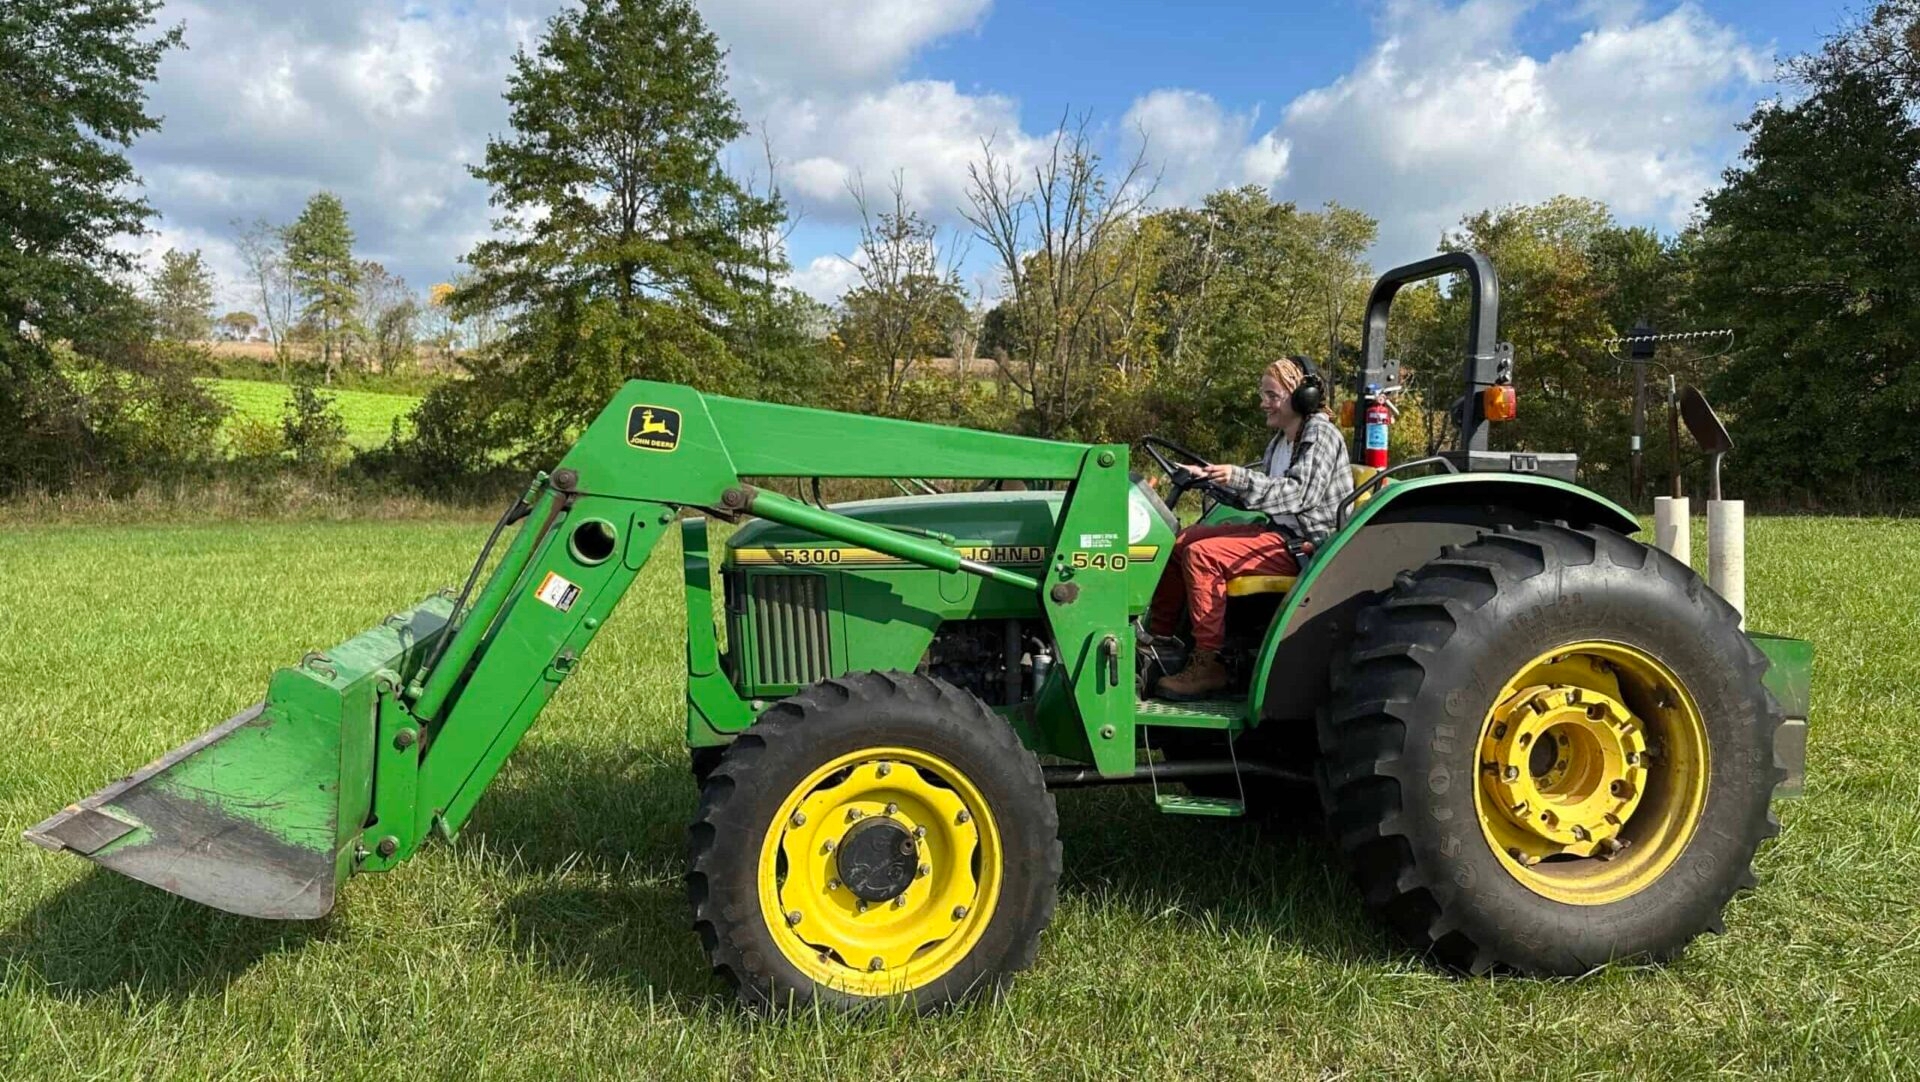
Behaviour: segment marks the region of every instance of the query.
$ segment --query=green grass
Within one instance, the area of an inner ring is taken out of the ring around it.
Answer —
[[[1667,967],[1620,967],[1577,980],[1453,979],[1406,955],[1365,921],[1323,843],[1287,829],[1158,816],[1144,791],[1068,791],[1059,796],[1067,866],[1059,910],[1037,965],[1004,999],[932,1019],[755,1018],[738,1012],[705,970],[680,890],[683,832],[695,800],[682,755],[677,553],[664,550],[503,774],[457,846],[435,845],[395,873],[354,878],[330,919],[306,926],[232,918],[17,841],[0,844],[0,1079],[666,1078],[1261,1078],[1332,1077],[1912,1078],[1920,1068],[1920,906],[1920,522],[1776,519],[1750,523],[1753,623],[1818,643],[1809,796],[1783,807],[1784,833],[1760,853],[1760,888],[1731,905],[1726,936],[1705,938]],[[337,641],[462,574],[485,523],[453,521],[0,528],[0,831],[6,838],[255,700],[271,667]]]
[[[332,396],[346,426],[348,443],[359,448],[376,447],[388,439],[394,421],[399,420],[404,430],[410,427],[406,418],[420,401],[420,396],[359,390],[321,388],[324,393]],[[215,395],[227,402],[233,411],[227,423],[228,431],[242,417],[255,417],[277,426],[291,392],[287,384],[246,379],[208,379],[207,383]]]

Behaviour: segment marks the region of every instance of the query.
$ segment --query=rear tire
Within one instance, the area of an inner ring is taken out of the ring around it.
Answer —
[[[1335,667],[1333,695],[1318,724],[1329,826],[1369,909],[1417,949],[1470,973],[1499,967],[1531,974],[1577,974],[1616,959],[1671,957],[1701,931],[1720,931],[1722,910],[1735,891],[1754,884],[1751,861],[1759,842],[1777,832],[1768,803],[1784,772],[1773,767],[1773,738],[1784,716],[1761,682],[1768,663],[1740,630],[1738,614],[1684,564],[1609,530],[1542,525],[1491,532],[1398,579],[1389,594],[1361,615],[1349,658]],[[1541,727],[1531,758],[1510,744]]]
[[[690,836],[688,887],[694,923],[714,969],[749,1006],[858,1008],[895,1001],[926,1012],[998,987],[1032,962],[1053,911],[1061,865],[1056,812],[1036,761],[1007,724],[973,696],[928,675],[860,672],[818,683],[773,706],[731,744],[704,781]]]

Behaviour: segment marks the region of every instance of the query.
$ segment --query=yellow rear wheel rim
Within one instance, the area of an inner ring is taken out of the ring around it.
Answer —
[[[979,942],[991,919],[1002,882],[1002,845],[990,807],[966,775],[936,755],[904,747],[877,747],[844,754],[817,768],[789,792],[767,829],[758,862],[759,900],[771,937],[788,961],[814,983],[858,996],[893,996],[923,987],[955,968]],[[891,840],[884,854],[904,862],[905,888],[888,897],[863,899],[846,880],[856,876],[871,893],[871,879],[862,878],[863,866],[844,862],[862,836],[869,851],[877,837]]]
[[[1672,865],[1697,831],[1709,784],[1709,744],[1703,718],[1692,696],[1666,665],[1643,650],[1620,643],[1585,640],[1534,657],[1506,682],[1486,717],[1477,747],[1476,810],[1484,837],[1508,872],[1534,893],[1567,904],[1600,905],[1625,899],[1656,882]]]

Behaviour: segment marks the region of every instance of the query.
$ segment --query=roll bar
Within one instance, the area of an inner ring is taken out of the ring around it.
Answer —
[[[1487,424],[1479,391],[1500,379],[1504,353],[1497,340],[1499,292],[1498,277],[1489,259],[1477,252],[1448,252],[1385,272],[1372,287],[1366,308],[1363,335],[1363,366],[1355,377],[1354,401],[1363,401],[1369,386],[1383,387],[1392,384],[1395,367],[1386,360],[1386,335],[1389,312],[1397,292],[1407,284],[1451,273],[1463,274],[1469,287],[1471,304],[1464,370],[1465,389],[1460,420],[1460,450],[1481,451],[1487,450]],[[1352,452],[1357,461],[1363,451],[1364,425],[1355,425]]]

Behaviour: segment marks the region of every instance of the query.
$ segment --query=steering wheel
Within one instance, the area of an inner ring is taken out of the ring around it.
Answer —
[[[1141,446],[1167,476],[1172,486],[1171,497],[1165,501],[1171,511],[1188,489],[1199,489],[1206,498],[1236,507],[1240,506],[1238,495],[1210,481],[1195,478],[1178,468],[1176,463],[1166,456],[1170,453],[1190,464],[1203,466],[1209,464],[1205,458],[1178,444],[1155,435],[1144,435],[1139,441]]]

